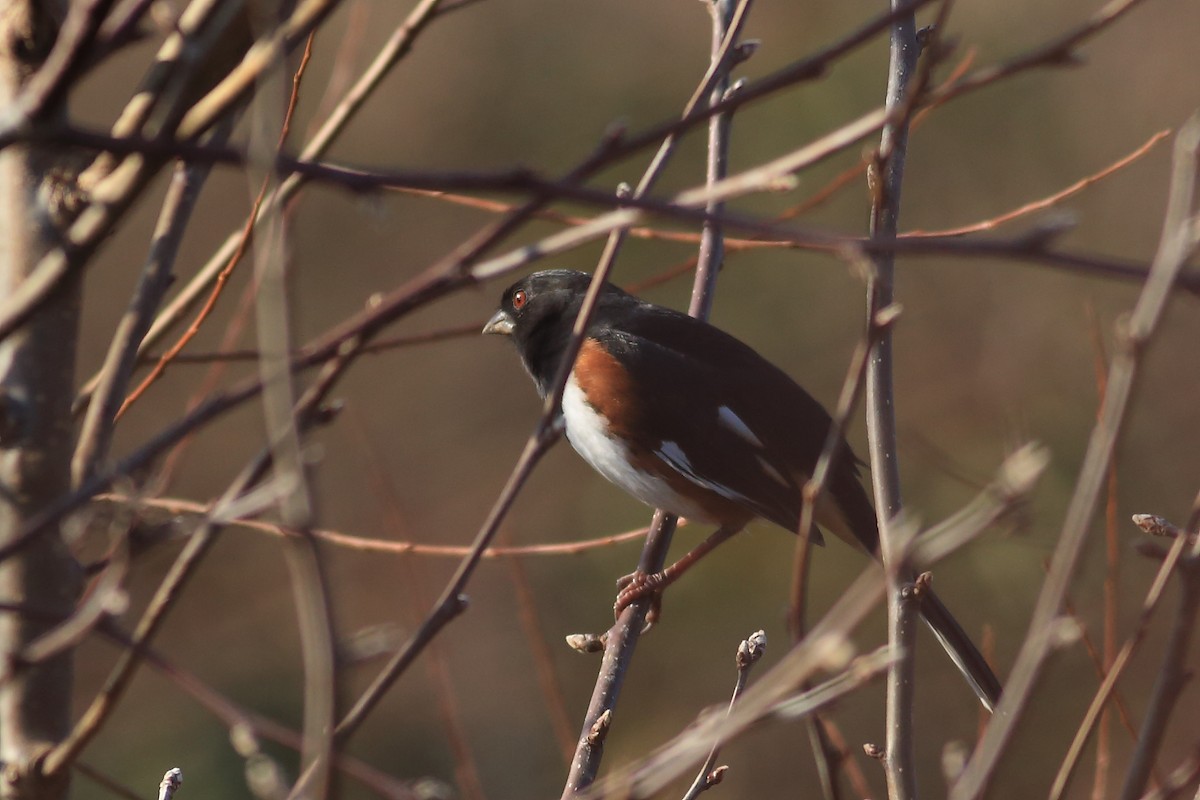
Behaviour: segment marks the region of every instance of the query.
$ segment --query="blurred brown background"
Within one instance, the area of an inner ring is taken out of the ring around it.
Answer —
[[[1021,530],[992,533],[936,571],[938,590],[973,633],[994,626],[996,662],[1003,677],[1016,654],[1098,406],[1091,311],[1109,347],[1114,321],[1133,304],[1139,287],[1025,264],[977,259],[905,258],[898,265],[897,396],[905,502],[923,519],[936,522],[970,498],[1016,445],[1036,438],[1054,457]],[[332,161],[381,168],[503,168],[519,164],[557,175],[590,153],[607,125],[622,119],[635,131],[678,114],[708,64],[709,15],[695,0],[556,2],[487,0],[436,21],[332,152]],[[1135,149],[1157,131],[1179,125],[1200,102],[1196,52],[1200,5],[1190,0],[1149,3],[1082,47],[1082,67],[1033,71],[940,108],[912,137],[901,227],[933,229],[975,222],[1059,190]],[[468,544],[497,495],[538,411],[534,391],[505,341],[470,337],[363,358],[339,389],[347,412],[311,442],[321,526],[373,537],[446,544]],[[786,649],[785,609],[793,540],[757,524],[668,592],[665,621],[639,648],[605,759],[610,766],[641,755],[729,696],[736,643],[758,627],[768,631],[768,662]],[[240,704],[299,727],[302,689],[294,613],[278,541],[253,531],[228,530],[158,640],[159,647]],[[556,796],[565,773],[506,563],[485,563],[469,590],[472,608],[438,639],[464,733],[489,798]],[[291,238],[298,339],[308,340],[426,267],[491,218],[487,213],[394,193],[365,197],[314,185],[296,207]],[[1182,522],[1200,486],[1200,305],[1181,294],[1173,299],[1144,367],[1119,454],[1117,513],[1121,543],[1122,636],[1130,629],[1156,564],[1133,554],[1130,513],[1152,512]],[[719,286],[713,320],[763,352],[829,404],[834,400],[863,321],[863,287],[841,261],[791,250],[731,254]],[[152,787],[168,766],[183,767],[188,797],[246,796],[242,767],[223,726],[159,675],[144,668],[107,733],[85,757],[134,786]],[[887,45],[880,39],[837,64],[825,79],[753,105],[735,117],[731,168],[740,170],[789,151],[882,102]],[[639,547],[629,543],[579,556],[523,559],[574,731],[587,702],[599,660],[567,651],[562,636],[608,626],[614,579],[634,567]],[[564,444],[543,462],[506,525],[511,542],[529,544],[590,538],[644,525],[650,513],[596,476]],[[1062,246],[1148,262],[1154,252],[1166,196],[1170,143],[1061,205],[1079,221]],[[368,556],[327,548],[340,633],[345,637],[378,623],[410,631],[457,563],[447,558]],[[1078,644],[1054,658],[995,786],[994,797],[1044,793],[1098,681]],[[350,750],[397,777],[454,779],[455,767],[426,654],[350,744]],[[981,66],[1009,57],[1079,24],[1098,3],[991,2],[956,3],[947,34]],[[736,74],[754,79],[825,45],[880,11],[880,4],[757,0],[745,33],[764,45]],[[803,726],[774,724],[726,748],[726,797],[816,794],[817,786]],[[944,791],[939,763],[947,740],[974,741],[977,705],[929,636],[922,635],[918,689],[921,784],[931,797]],[[410,5],[364,0],[346,5],[319,36],[294,130],[305,131],[335,70],[358,74]],[[80,379],[96,369],[142,260],[158,196],[152,193],[89,274]],[[259,408],[249,407],[206,431],[189,450],[170,495],[207,500],[222,490],[262,440]],[[178,272],[187,275],[244,217],[258,180],[225,168],[215,173],[186,241]],[[206,367],[179,365],[122,422],[116,447],[129,448],[180,415]],[[79,113],[106,125],[140,73],[151,46],[121,56],[74,98]],[[507,280],[426,308],[396,327],[400,334],[484,320]],[[834,715],[853,751],[883,739],[881,686],[843,702]],[[1088,632],[1099,637],[1104,542],[1099,520],[1072,595]],[[685,245],[634,240],[615,269],[618,284],[644,279],[692,255]],[[824,609],[863,565],[836,542],[817,554],[814,607]],[[765,214],[782,211],[861,158],[856,149],[801,175],[800,191],[745,200],[737,209]],[[804,221],[850,234],[864,231],[868,199],[860,181]],[[1120,686],[1138,720],[1168,616],[1161,612],[1145,648]],[[701,182],[703,136],[692,135],[674,160],[660,191]],[[175,546],[163,546],[136,563],[132,596],[138,610],[174,556]],[[247,263],[192,350],[215,349],[247,283]],[[78,678],[82,699],[101,682],[115,652],[105,643],[83,649]],[[1160,762],[1168,770],[1196,745],[1196,721],[1184,718]],[[648,293],[657,302],[685,308],[691,280],[683,277]],[[346,697],[355,696],[379,668],[379,661],[349,669]],[[638,179],[647,156],[606,172],[603,185]],[[600,249],[593,244],[553,263],[590,270]],[[864,649],[884,640],[882,611],[859,636]],[[1114,724],[1114,765],[1123,764],[1130,737]],[[880,796],[884,785],[877,765],[855,756]],[[1092,765],[1084,761],[1073,795],[1090,791]],[[705,533],[692,527],[677,534],[677,553]],[[343,63],[334,63],[346,31],[358,40]],[[79,779],[74,796],[93,797],[99,788]],[[544,222],[526,232],[524,241],[555,229]],[[863,426],[856,422],[851,441],[863,452]],[[347,779],[342,796],[369,796]],[[289,771],[295,756],[269,746]],[[1034,216],[1001,231],[1028,229]]]

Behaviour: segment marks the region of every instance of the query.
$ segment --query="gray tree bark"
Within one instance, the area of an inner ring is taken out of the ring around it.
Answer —
[[[70,730],[73,665],[70,650],[36,664],[24,663],[23,648],[73,612],[81,585],[80,572],[57,527],[46,530],[0,565],[0,602],[20,609],[0,611],[0,762],[0,797],[45,800],[66,796],[66,779],[43,780],[38,761],[50,747]],[[68,489],[71,448],[71,404],[78,328],[79,288],[71,285],[44,304],[28,323],[0,343],[0,547],[19,536],[34,516]],[[0,150],[0,291],[6,298],[23,282],[57,240],[55,222],[71,179],[46,151],[32,144]],[[66,4],[33,0],[0,0],[0,109],[7,109],[52,47]]]

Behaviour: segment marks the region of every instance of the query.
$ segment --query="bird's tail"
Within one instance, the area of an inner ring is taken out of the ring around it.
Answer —
[[[1001,684],[984,657],[951,613],[928,586],[921,594],[921,615],[988,711],[993,712],[1002,690]]]

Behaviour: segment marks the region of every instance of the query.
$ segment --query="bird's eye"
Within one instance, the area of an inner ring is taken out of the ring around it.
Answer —
[[[518,290],[513,295],[511,301],[512,307],[516,310],[520,310],[527,304],[528,298],[527,293],[523,290]]]

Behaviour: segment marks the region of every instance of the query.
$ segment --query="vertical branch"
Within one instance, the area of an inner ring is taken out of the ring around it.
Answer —
[[[890,799],[907,800],[916,796],[914,737],[912,716],[914,683],[912,650],[918,604],[911,598],[912,588],[904,583],[908,565],[895,562],[890,521],[900,513],[902,505],[896,443],[892,343],[891,331],[884,330],[875,342],[869,358],[866,375],[868,445],[880,539],[880,548],[888,579],[889,642],[897,656],[889,668],[887,687],[887,728],[885,766]],[[909,85],[917,66],[920,51],[913,12],[898,15],[892,22],[886,107],[892,118],[883,128],[877,159],[873,167],[873,198],[870,223],[871,238],[889,240],[896,237],[908,133],[908,116],[895,113],[907,104]],[[874,269],[868,281],[868,324],[873,327],[880,312],[894,303],[894,257],[882,251],[875,258]],[[891,0],[893,10],[900,4]]]
[[[689,314],[706,320],[710,315],[717,276],[723,264],[724,244],[722,225],[717,218],[725,208],[722,201],[710,200],[704,208],[711,216],[703,225]],[[728,169],[728,158],[731,117],[729,111],[714,115],[709,119],[706,176],[706,184],[710,186],[726,177]],[[712,16],[712,57],[714,65],[718,63],[739,3],[732,0],[709,0],[709,11]],[[727,66],[716,70],[709,96],[709,105],[713,106],[721,102],[731,89],[730,70]]]
[[[17,658],[26,645],[72,614],[80,589],[80,570],[55,528],[0,563],[0,602],[35,609],[39,615],[0,614],[0,656],[12,665],[13,677],[0,686],[0,760],[5,766],[0,792],[5,798],[59,798],[66,794],[66,777],[48,780],[41,772],[40,757],[69,732],[74,657],[70,648],[38,664],[22,664]],[[70,411],[78,329],[79,285],[73,281],[60,289],[0,345],[0,545],[12,541],[32,518],[68,490],[72,429]],[[63,167],[47,151],[34,145],[15,145],[0,151],[0,296],[10,297],[20,289],[56,241],[55,219],[61,215],[63,196],[46,176]],[[51,48],[58,29],[54,13],[65,11],[65,3],[6,0],[0,4],[0,108],[13,103]]]
[[[902,505],[896,446],[893,375],[892,336],[886,330],[873,346],[866,373],[868,444],[876,507],[881,526],[883,555],[887,558],[886,530],[888,521],[901,511]],[[908,131],[907,120],[893,121],[884,126],[876,162],[872,166],[870,177],[873,193],[870,227],[871,238],[885,240],[896,238]],[[891,115],[906,102],[906,91],[919,55],[914,16],[910,13],[897,17],[892,27],[886,107]],[[894,303],[894,255],[882,249],[874,258],[874,269],[868,280],[868,320],[871,325],[879,312]]]

